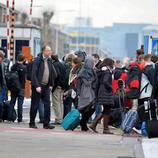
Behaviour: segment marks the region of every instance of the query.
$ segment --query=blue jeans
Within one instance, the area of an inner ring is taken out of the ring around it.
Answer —
[[[22,113],[23,115],[23,109],[24,95],[24,89],[22,89],[18,92],[20,93],[11,93],[11,94],[10,109],[8,118],[11,122],[13,117],[13,112],[15,105],[17,99],[18,103],[17,106],[18,104],[18,111],[17,109],[18,113],[18,122],[22,122],[22,117],[23,119]]]
[[[32,87],[31,105],[30,112],[30,121],[29,125],[31,126],[35,125],[35,120],[39,105],[41,99],[43,101],[44,105],[44,121],[43,126],[45,126],[45,127],[49,125],[50,121],[50,111],[51,113],[50,108],[50,90],[48,85],[43,85],[41,86],[42,90],[42,93],[39,93],[37,92],[35,87]]]
[[[2,94],[2,90],[0,86],[0,119],[2,119],[3,111],[3,103]]]
[[[102,113],[102,106],[100,105],[96,105],[95,110],[95,112],[96,116]]]
[[[3,88],[2,91],[2,99],[3,101],[7,101],[8,99],[8,89],[7,88]]]
[[[44,104],[42,100],[40,100],[39,105],[38,112],[39,110],[39,116],[40,122],[43,122],[44,120]]]

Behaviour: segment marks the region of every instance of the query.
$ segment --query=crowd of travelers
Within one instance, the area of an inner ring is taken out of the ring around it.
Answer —
[[[17,119],[18,124],[19,123],[23,122],[23,107],[25,96],[25,84],[26,80],[29,80],[31,85],[31,92],[30,117],[29,128],[38,128],[35,121],[37,112],[39,112],[39,123],[42,123],[44,129],[54,129],[56,125],[61,125],[63,120],[68,113],[74,108],[79,110],[81,114],[80,125],[82,131],[88,131],[90,130],[97,133],[97,127],[98,123],[103,123],[103,134],[114,134],[109,130],[109,125],[120,128],[122,121],[122,114],[132,108],[137,105],[138,109],[147,99],[156,99],[158,96],[158,56],[149,54],[145,55],[143,49],[136,50],[136,59],[129,59],[125,62],[108,58],[101,59],[98,54],[87,55],[85,51],[79,50],[73,53],[66,54],[61,61],[58,57],[51,49],[48,45],[47,45],[42,48],[42,52],[30,62],[27,63],[23,54],[19,54],[16,59],[16,63],[10,67],[10,61],[4,57],[6,56],[2,48],[0,51],[0,122],[7,121],[13,122]],[[144,115],[144,111],[140,107],[139,116],[135,128],[140,129],[141,123],[143,122],[142,115]],[[54,110],[55,118],[55,122],[51,123],[51,110]],[[10,99],[8,102],[8,91],[10,91]],[[17,113],[15,109],[16,100],[17,102]],[[7,113],[5,106],[8,106]]]

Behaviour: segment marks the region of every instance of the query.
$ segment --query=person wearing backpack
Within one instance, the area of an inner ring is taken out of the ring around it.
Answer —
[[[39,105],[40,100],[41,98],[44,104],[44,119],[43,128],[46,129],[51,129],[55,128],[54,126],[50,124],[50,89],[51,91],[54,85],[54,82],[57,76],[56,71],[52,63],[52,59],[50,58],[52,51],[51,53],[51,48],[47,45],[42,48],[42,53],[37,57],[33,63],[31,79],[32,92],[31,99],[30,118],[29,127],[32,128],[37,128],[37,127],[35,123],[35,119]]]
[[[78,109],[81,113],[82,114],[82,118],[80,122],[82,132],[83,131],[88,131],[89,129],[87,126],[88,121],[90,117],[91,117],[95,110],[95,97],[96,99],[95,92],[96,88],[97,78],[96,74],[93,68],[94,68],[94,62],[92,58],[87,58],[85,61],[85,62],[78,75],[77,76],[77,87],[78,105]]]
[[[25,63],[27,71],[27,75],[26,76],[28,77],[26,77],[28,81],[31,81],[32,70],[33,64],[36,59],[36,58],[37,57],[33,58],[32,59],[29,63]],[[43,123],[44,119],[44,105],[42,101],[43,100],[40,100],[39,107],[38,106],[39,118],[39,123]],[[40,56],[40,52],[39,54],[36,56]],[[38,67],[40,66],[39,64]]]
[[[132,62],[134,63],[131,63],[128,69],[128,71],[126,81],[126,95],[128,99],[138,99],[140,95],[140,86],[141,82],[142,68],[140,65],[140,63],[136,62]]]
[[[142,108],[139,108],[138,112],[139,116],[139,121],[137,125],[138,130],[141,126],[141,124],[144,120],[145,121],[146,114],[145,111],[144,106],[141,105],[144,105],[144,102],[149,100],[150,99],[156,97],[154,96],[155,92],[156,86],[155,74],[156,76],[155,69],[155,65],[151,60],[151,54],[148,54],[144,56],[144,66],[142,70],[141,82],[140,89],[140,96],[138,100],[138,107],[140,107]]]
[[[52,92],[52,97],[53,107],[55,114],[55,120],[54,124],[60,125],[62,123],[63,115],[63,98],[64,90],[65,90],[68,83],[67,84],[66,75],[66,69],[64,64],[60,62],[57,55],[52,55],[51,57],[53,61],[53,64],[57,73],[57,78],[55,79],[54,86]]]
[[[16,91],[11,90],[11,96],[10,107],[8,119],[9,120],[11,121],[13,117],[14,111],[14,107],[17,99],[18,101],[18,123],[19,123],[23,121],[23,110],[24,94],[25,89],[26,73],[26,66],[22,63],[24,63],[25,57],[21,54],[20,53],[17,57],[17,63],[16,63],[11,67],[11,71],[13,72],[17,72],[18,73],[19,81],[20,81],[18,86],[19,88],[20,86],[19,91],[14,92]]]

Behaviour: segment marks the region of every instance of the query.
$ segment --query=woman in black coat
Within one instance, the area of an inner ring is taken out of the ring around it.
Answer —
[[[97,117],[94,121],[94,122],[90,127],[93,131],[97,132],[96,129],[96,127],[99,121],[103,118],[103,129],[104,127],[103,133],[106,134],[112,134],[109,129],[108,126],[109,119],[109,115],[112,105],[113,107],[114,102],[113,98],[112,81],[112,71],[114,63],[115,62],[112,59],[108,58],[105,59],[104,59],[100,66],[100,69],[97,74],[98,78],[98,82],[96,94],[98,105],[103,105],[103,110],[102,114]]]

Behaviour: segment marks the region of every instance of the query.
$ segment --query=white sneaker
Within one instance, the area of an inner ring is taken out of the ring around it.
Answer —
[[[134,127],[133,126],[133,130],[137,133],[141,135],[141,133],[142,135],[141,130],[139,130]]]

